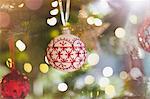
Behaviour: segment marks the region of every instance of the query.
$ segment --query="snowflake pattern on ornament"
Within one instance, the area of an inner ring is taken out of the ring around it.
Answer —
[[[52,40],[48,46],[47,50],[47,54],[46,56],[48,60],[48,61],[52,66],[53,67],[59,70],[68,72],[72,72],[77,70],[80,69],[80,68],[84,63],[86,59],[86,55],[87,53],[85,47],[83,43],[80,39],[80,38],[77,37],[68,33],[61,35],[57,37],[53,40]]]
[[[144,22],[139,30],[138,35],[138,40],[141,46],[145,51],[150,52],[150,18],[147,18]]]

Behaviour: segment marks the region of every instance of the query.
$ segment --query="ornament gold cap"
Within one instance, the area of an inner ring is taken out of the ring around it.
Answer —
[[[70,34],[71,32],[70,28],[71,29],[70,25],[66,25],[68,26],[63,26],[62,29],[62,33],[65,34]]]

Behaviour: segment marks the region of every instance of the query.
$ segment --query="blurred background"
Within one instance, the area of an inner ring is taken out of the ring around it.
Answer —
[[[150,0],[71,0],[71,5],[69,23],[72,33],[80,38],[85,43],[88,54],[86,62],[81,68],[80,70],[69,73],[57,70],[48,65],[47,58],[45,59],[46,49],[50,41],[54,38],[62,34],[61,30],[62,26],[59,9],[58,2],[57,0],[0,0],[0,80],[5,75],[10,72],[10,67],[9,63],[11,61],[9,45],[8,42],[12,33],[14,36],[15,55],[14,55],[16,67],[20,72],[26,74],[30,80],[31,89],[29,94],[25,99],[149,99],[150,97],[150,56],[149,52],[144,50],[139,41],[138,32],[145,18],[149,17],[150,11]],[[66,0],[62,0],[65,10],[65,4]],[[150,34],[150,29],[148,29],[146,33]],[[148,42],[148,48],[150,48],[149,40]]]

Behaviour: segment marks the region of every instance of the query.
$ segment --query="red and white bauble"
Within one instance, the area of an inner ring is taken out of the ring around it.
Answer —
[[[145,19],[144,23],[143,23],[138,32],[138,40],[141,46],[145,51],[150,52],[150,18],[146,18],[148,19]]]
[[[67,29],[62,32],[65,32],[61,35],[53,39],[49,44],[47,50],[46,56],[48,61],[52,66],[53,67],[56,69],[67,72],[72,72],[77,70],[80,69],[80,68],[84,63],[86,59],[86,53],[87,53],[83,42],[78,37],[71,34],[70,35],[70,31],[71,30]]]

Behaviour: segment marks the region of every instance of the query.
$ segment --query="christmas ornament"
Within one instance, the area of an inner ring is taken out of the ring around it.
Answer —
[[[27,77],[16,70],[14,60],[14,41],[13,34],[11,34],[9,40],[9,45],[11,60],[12,61],[8,62],[9,67],[10,65],[11,72],[3,77],[2,82],[1,80],[1,84],[0,91],[3,98],[4,99],[24,99],[27,95],[29,91],[30,87],[29,81]]]
[[[69,18],[69,12],[70,4],[70,0],[67,0],[66,5],[66,12],[64,17],[64,15],[62,3],[62,0],[58,0],[59,4],[60,11],[62,23],[64,27],[62,33],[63,31],[63,34],[57,37],[49,43],[47,50],[46,56],[48,61],[52,66],[53,67],[59,70],[68,72],[72,72],[78,70],[84,64],[86,57],[86,52],[85,47],[82,41],[78,37],[71,34],[70,35],[70,30],[67,26],[67,22]]]
[[[150,18],[149,18],[145,19],[145,20],[138,32],[138,40],[141,46],[145,51],[150,52]]]
[[[4,99],[24,99],[25,97],[25,95],[26,97],[29,91],[30,87],[30,86],[28,78],[24,75],[21,74],[17,71],[15,70],[11,72],[3,77],[1,84],[1,95],[2,95]]]
[[[64,34],[57,37],[49,43],[47,50],[47,56],[46,56],[48,60],[48,61],[52,66],[53,67],[60,70],[70,72],[77,70],[82,66],[85,61],[86,57],[86,52],[85,47],[82,41],[76,36],[70,34],[70,30],[68,29],[67,29],[63,30],[63,32]]]

